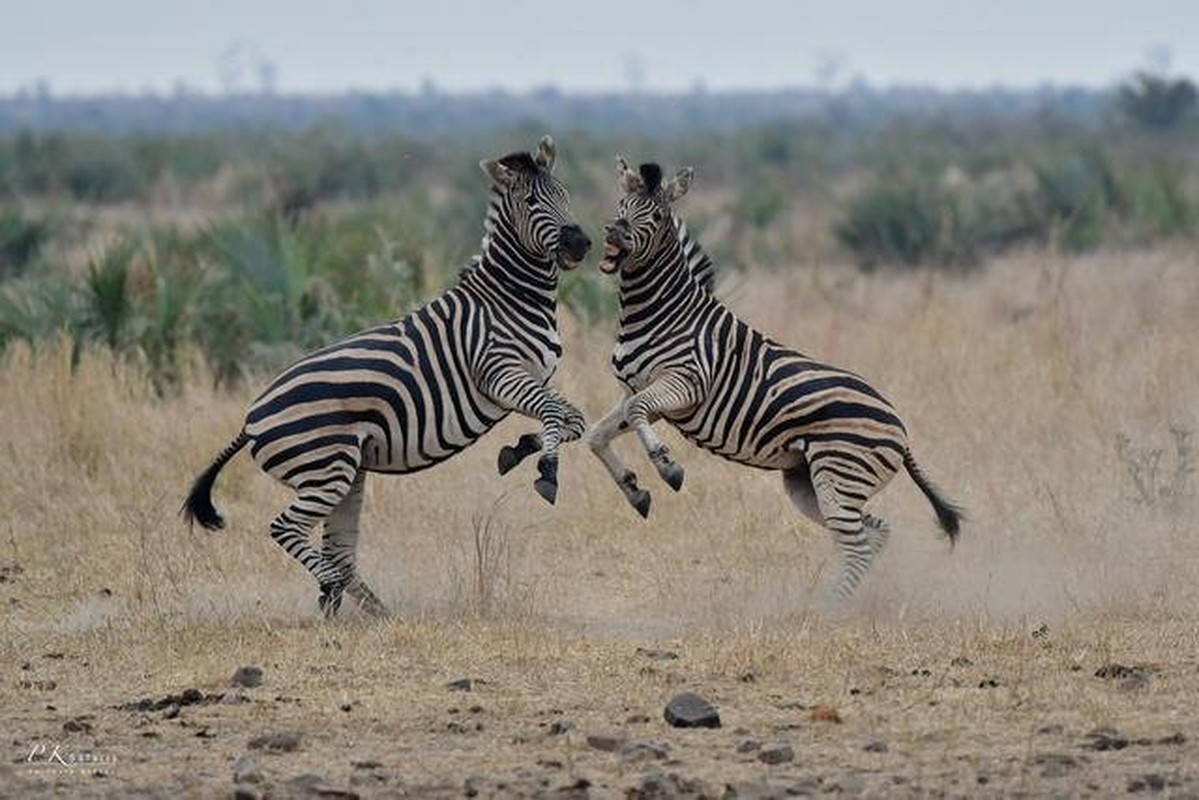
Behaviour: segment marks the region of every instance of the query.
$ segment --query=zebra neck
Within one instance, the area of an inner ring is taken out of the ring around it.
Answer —
[[[465,278],[466,282],[516,297],[520,302],[552,311],[556,305],[558,270],[552,259],[540,257],[531,253],[520,244],[510,227],[497,223],[484,236],[482,253],[477,264]]]
[[[637,330],[659,330],[667,328],[678,319],[677,314],[668,312],[691,306],[705,295],[690,274],[685,253],[677,237],[669,236],[663,245],[642,267],[631,274],[622,271],[619,289],[620,319],[622,332]]]

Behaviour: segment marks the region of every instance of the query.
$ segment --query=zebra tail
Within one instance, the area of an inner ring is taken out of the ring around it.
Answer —
[[[212,503],[211,492],[218,474],[229,460],[248,442],[249,438],[244,429],[238,435],[213,461],[206,470],[197,477],[180,511],[190,528],[196,521],[206,530],[219,530],[224,528],[226,522]]]
[[[949,538],[951,546],[956,543],[960,530],[960,525],[964,515],[963,509],[948,500],[939,489],[923,472],[909,449],[904,448],[903,463],[910,476],[931,503],[938,519],[939,525]]]

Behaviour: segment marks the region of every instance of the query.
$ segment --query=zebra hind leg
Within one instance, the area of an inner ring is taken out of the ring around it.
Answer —
[[[272,538],[290,555],[298,561],[317,579],[321,592],[318,603],[322,612],[327,616],[335,614],[340,605],[341,596],[349,581],[336,566],[310,544],[310,537],[313,530],[333,512],[351,490],[357,467],[356,463],[348,474],[341,471],[315,480],[311,479],[305,483],[292,503],[271,522],[269,528]]]
[[[883,519],[867,513],[864,517],[863,524],[870,545],[872,561],[885,549],[891,530],[890,525]]]
[[[327,562],[336,569],[344,582],[343,591],[358,603],[363,612],[371,616],[383,617],[389,615],[386,608],[358,573],[356,556],[366,472],[360,469],[353,480],[350,490],[325,520],[322,553]],[[335,613],[340,603],[340,597],[330,597],[322,607],[331,602],[330,613]]]
[[[856,498],[849,498],[841,494],[830,480],[821,480],[818,475],[813,481],[816,498],[825,526],[833,533],[842,557],[842,570],[834,591],[837,598],[842,601],[849,599],[856,590],[869,568],[873,554],[870,539],[865,530],[863,522],[864,515]]]

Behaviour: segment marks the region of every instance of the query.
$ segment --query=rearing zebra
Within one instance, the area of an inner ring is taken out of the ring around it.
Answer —
[[[210,497],[218,472],[247,443],[258,466],[297,491],[296,499],[269,524],[272,538],[314,575],[320,586],[319,605],[327,616],[337,612],[343,591],[356,598],[366,613],[383,614],[386,610],[357,573],[356,548],[366,472],[407,473],[433,466],[467,447],[512,411],[542,422],[541,433],[522,435],[516,446],[501,449],[499,463],[501,475],[540,450],[535,488],[550,504],[556,500],[558,444],[579,438],[585,427],[583,414],[547,385],[563,352],[556,326],[556,294],[559,271],[575,268],[589,250],[590,241],[571,215],[568,192],[552,172],[556,153],[551,137],[542,137],[535,156],[522,152],[479,163],[492,182],[481,255],[450,290],[398,321],[366,330],[303,358],[276,378],[249,408],[242,431],[196,480],[182,510],[186,518],[212,530],[225,525]],[[325,527],[320,551],[309,543],[310,534],[321,521]]]
[[[695,443],[738,463],[782,472],[786,490],[798,510],[834,533],[845,563],[835,591],[843,599],[852,594],[888,535],[886,522],[863,511],[866,504],[903,466],[929,500],[952,543],[959,533],[960,511],[943,497],[922,472],[909,448],[905,428],[891,405],[861,377],[813,360],[760,334],[711,296],[682,228],[674,221],[670,205],[687,192],[694,172],[688,167],[664,183],[660,166],[645,163],[636,174],[618,158],[620,198],[614,219],[607,227],[601,271],[619,274],[620,325],[611,365],[627,393],[608,414],[588,431],[585,438],[640,515],[648,516],[651,498],[610,446],[612,439],[634,429],[661,477],[676,491],[682,486],[684,473],[650,425],[662,417]]]

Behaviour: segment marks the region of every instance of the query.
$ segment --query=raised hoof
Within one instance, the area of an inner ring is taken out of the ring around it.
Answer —
[[[537,478],[534,483],[534,488],[539,495],[551,505],[555,504],[558,487],[557,483],[543,478]]]
[[[676,492],[680,490],[684,481],[684,469],[674,462],[666,466],[660,471],[660,475],[670,488]]]
[[[521,459],[515,448],[504,445],[499,452],[497,462],[497,467],[499,475],[505,475],[519,464]]]
[[[633,494],[629,498],[631,504],[643,519],[648,517],[650,511],[652,499],[650,493],[646,490],[639,489]]]

